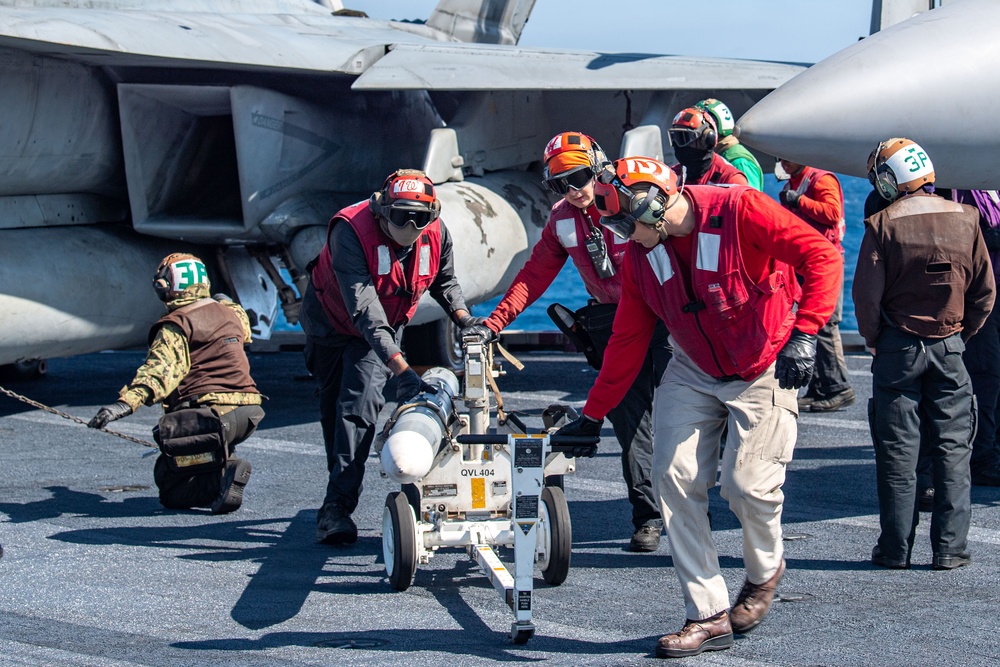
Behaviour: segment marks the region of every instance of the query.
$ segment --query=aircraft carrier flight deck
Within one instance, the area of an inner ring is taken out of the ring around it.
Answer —
[[[336,548],[315,543],[315,524],[327,477],[314,385],[298,351],[253,352],[251,372],[268,399],[262,428],[237,450],[254,466],[243,507],[229,516],[161,508],[152,479],[152,451],[0,395],[0,647],[4,666],[338,665],[652,665],[655,639],[682,626],[685,611],[666,538],[652,555],[626,551],[632,530],[617,443],[607,421],[597,457],[578,460],[578,470],[564,479],[572,523],[572,561],[565,584],[549,587],[536,575],[534,593],[535,636],[523,646],[509,640],[511,612],[465,552],[445,549],[417,570],[412,587],[401,593],[389,587],[382,559],[382,513],[386,494],[399,488],[380,475],[379,459],[370,457],[357,519],[361,537],[352,547]],[[869,564],[878,529],[874,458],[865,410],[872,382],[866,353],[847,356],[857,402],[841,412],[800,415],[798,443],[787,475],[784,524],[787,567],[777,601],[763,624],[728,651],[687,658],[684,665],[920,666],[1000,664],[996,599],[1000,577],[1000,488],[972,487],[971,566],[952,571],[932,571],[927,514],[922,514],[910,571],[886,571]],[[141,362],[143,352],[129,351],[50,361],[48,376],[38,381],[4,381],[4,387],[86,420],[111,400]],[[576,353],[518,352],[527,367],[519,373],[508,364],[498,382],[506,407],[520,412],[531,430],[541,429],[541,410],[553,402],[581,406],[596,375]],[[743,579],[739,524],[715,489],[710,496],[714,536],[732,598]],[[160,409],[144,408],[110,428],[148,440]]]

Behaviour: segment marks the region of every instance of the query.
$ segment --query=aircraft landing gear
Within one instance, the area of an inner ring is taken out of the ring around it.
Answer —
[[[23,360],[10,364],[0,365],[0,378],[7,378],[17,380],[31,380],[43,378],[47,373],[47,359],[31,359],[29,360]]]

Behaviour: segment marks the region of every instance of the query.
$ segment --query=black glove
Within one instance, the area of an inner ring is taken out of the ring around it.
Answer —
[[[103,429],[108,423],[132,414],[133,410],[128,404],[122,401],[118,401],[115,403],[101,408],[87,425],[91,428],[99,429]]]
[[[585,415],[581,415],[580,417],[562,427],[553,434],[555,436],[580,436],[587,437],[600,436],[603,420],[596,420]]]
[[[462,328],[460,334],[463,339],[468,336],[476,336],[480,338],[483,343],[490,343],[496,341],[498,337],[497,333],[485,325],[486,318],[468,315],[463,317],[459,320],[459,324]]]
[[[792,208],[798,208],[800,193],[792,189],[784,189],[779,194],[779,198],[782,203]]]
[[[396,392],[396,398],[398,403],[407,403],[419,394],[425,392],[436,393],[436,389],[422,380],[420,377],[411,367],[398,376],[398,382]]]
[[[603,420],[596,420],[585,415],[581,415],[580,417],[562,427],[553,434],[553,436],[569,436],[592,437],[600,437]],[[597,451],[597,445],[582,445],[573,449],[572,456],[577,457],[592,457],[596,455]]]
[[[793,329],[792,334],[777,356],[775,367],[775,375],[782,389],[796,389],[808,385],[813,374],[815,364],[816,348],[816,336],[803,333],[797,329]]]

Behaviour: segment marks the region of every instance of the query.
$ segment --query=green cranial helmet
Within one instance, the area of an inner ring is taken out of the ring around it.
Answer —
[[[735,121],[731,112],[727,105],[716,99],[712,98],[708,98],[697,103],[695,107],[708,112],[712,115],[716,123],[720,138],[730,136],[734,129]]]

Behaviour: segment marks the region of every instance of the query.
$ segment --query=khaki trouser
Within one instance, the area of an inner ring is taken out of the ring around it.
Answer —
[[[715,485],[719,459],[720,439],[728,423],[728,436],[721,467],[721,492],[743,527],[743,551],[747,578],[754,583],[764,583],[777,572],[783,553],[780,521],[786,464],[791,460],[796,437],[797,391],[778,387],[773,365],[751,382],[739,381],[721,382],[703,373],[676,344],[675,352],[654,395],[653,415],[654,449],[652,476],[658,494],[674,565],[684,593],[687,619],[702,620],[730,607],[729,596],[711,534],[708,491]]]

